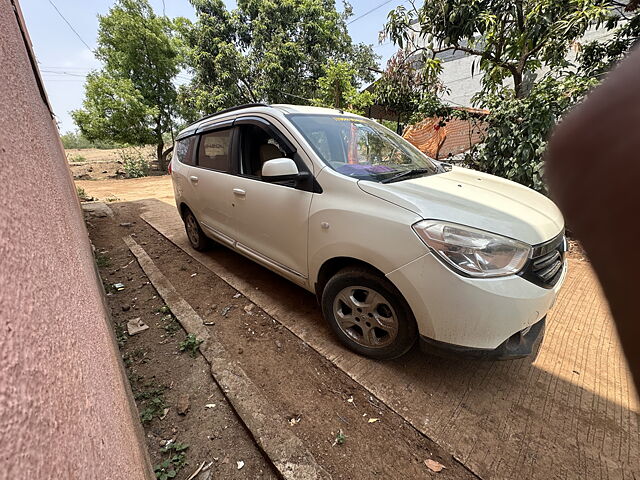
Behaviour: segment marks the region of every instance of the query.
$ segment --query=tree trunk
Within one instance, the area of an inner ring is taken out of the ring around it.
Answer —
[[[159,169],[161,172],[165,172],[167,166],[166,163],[165,158],[163,155],[164,146],[164,142],[160,141],[156,146],[157,159],[158,163]]]
[[[522,72],[518,70],[513,70],[512,74],[514,82],[514,86],[515,94],[516,98],[524,98],[525,94],[523,80],[523,76]]]

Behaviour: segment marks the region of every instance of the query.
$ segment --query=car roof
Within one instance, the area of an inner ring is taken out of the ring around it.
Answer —
[[[285,115],[293,114],[335,115],[345,113],[341,110],[330,108],[288,104],[275,104],[271,105],[256,103],[252,104],[241,105],[220,111],[214,114],[208,115],[189,125],[178,134],[177,139],[190,135],[196,132],[200,127],[217,122],[231,116],[244,113],[267,113],[275,110]],[[353,114],[349,115],[358,116]]]

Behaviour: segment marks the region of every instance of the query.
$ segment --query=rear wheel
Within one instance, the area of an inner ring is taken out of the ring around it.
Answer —
[[[206,251],[210,246],[210,241],[208,237],[206,237],[193,213],[187,209],[183,218],[188,239],[193,248],[198,251]]]
[[[362,355],[378,359],[391,359],[402,355],[410,349],[417,337],[417,328],[411,310],[402,296],[388,280],[373,271],[359,267],[348,267],[338,272],[327,282],[322,295],[322,307],[324,316],[342,343],[352,350]]]

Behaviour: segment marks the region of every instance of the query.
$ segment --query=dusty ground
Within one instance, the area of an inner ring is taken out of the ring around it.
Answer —
[[[375,363],[344,352],[321,322],[318,311],[310,295],[230,251],[214,251],[205,256],[208,261],[222,264],[231,276],[241,276],[248,291],[231,282],[245,294],[241,295],[213,273],[207,262],[201,264],[139,219],[141,199],[156,198],[166,202],[146,207],[145,219],[152,210],[156,221],[175,225],[184,236],[175,211],[169,176],[137,179],[78,182],[90,195],[119,200],[109,204],[115,212],[115,219],[92,219],[89,228],[93,239],[123,266],[133,259],[120,238],[131,231],[178,291],[212,325],[208,326],[277,409],[284,428],[292,428],[315,457],[336,478],[430,478],[423,461],[432,457],[446,466],[439,478],[475,478],[451,454],[484,478],[533,478],[635,478],[639,472],[638,400],[633,395],[615,331],[597,283],[577,243],[571,242],[569,277],[549,318],[544,342],[537,357],[511,362],[463,362],[426,357],[414,352],[396,362]],[[223,460],[229,451],[206,451],[200,444],[202,427],[182,422],[156,435],[174,434],[194,447],[186,451],[190,467],[180,472],[186,479],[187,470],[214,455]],[[178,391],[190,390],[206,376],[185,384],[171,372],[162,381]],[[129,278],[121,271],[108,271],[109,283]],[[154,341],[142,344],[156,365]],[[158,441],[149,441],[155,459],[162,459]],[[157,361],[159,371],[170,372],[169,359]],[[345,444],[332,446],[340,429],[346,436]],[[153,419],[147,427],[164,428],[164,420]],[[221,426],[203,416],[206,428],[215,429]],[[249,297],[269,311],[273,318],[251,303]],[[367,392],[372,392],[392,407],[392,411]],[[139,397],[141,412],[146,408],[148,399]],[[123,222],[136,222],[129,228],[117,226]],[[126,290],[110,296],[121,297]],[[147,315],[158,313],[151,308]]]
[[[178,478],[186,478],[202,461],[214,461],[214,478],[272,478],[273,470],[256,448],[209,375],[206,362],[199,354],[195,358],[177,351],[186,334],[169,316],[160,312],[162,303],[121,239],[131,233],[183,296],[204,319],[249,376],[275,405],[283,427],[293,429],[321,465],[336,479],[401,478],[428,478],[432,475],[423,462],[431,458],[447,466],[437,477],[455,479],[475,478],[447,452],[426,438],[329,362],[218,278],[140,220],[138,204],[117,202],[110,204],[116,218],[88,218],[88,229],[98,253],[97,259],[108,294],[107,298],[130,381],[141,415],[158,405],[151,421],[144,423],[149,450],[155,465],[170,455],[162,452],[162,442],[171,439],[189,445],[184,456],[189,465],[180,470]],[[128,319],[139,317],[151,328],[130,338],[124,330]],[[189,394],[190,409],[185,416],[177,415],[177,403],[183,394]],[[119,282],[126,284],[124,290],[117,292],[110,286]],[[335,444],[341,431],[345,436],[344,444]],[[237,470],[237,460],[246,462],[242,470]],[[159,420],[165,408],[169,408],[165,419]],[[130,227],[121,227],[120,223],[132,223]]]
[[[194,356],[180,351],[180,343],[185,340],[185,333],[169,312],[164,312],[163,303],[135,260],[121,244],[121,236],[138,228],[119,227],[112,219],[90,217],[88,223],[107,297],[116,336],[130,383],[146,433],[148,449],[154,466],[179,452],[164,452],[163,448],[169,440],[189,447],[184,451],[186,463],[177,478],[187,478],[202,461],[213,462],[212,471],[215,478],[276,478],[270,464],[256,448],[252,438],[238,420],[211,376],[207,362],[198,354]],[[139,334],[130,337],[127,332],[127,321],[139,317],[151,328]],[[178,415],[178,405],[181,401],[189,407],[186,415]],[[121,282],[126,287],[118,292],[111,285]],[[237,470],[237,461],[245,462],[242,471]]]
[[[137,154],[141,155],[150,162],[150,176],[163,175],[167,172],[161,171],[157,167],[155,152],[155,147],[151,146],[141,147],[131,147],[119,149],[66,149],[65,153],[69,162],[70,169],[74,180],[90,180],[121,179],[126,178],[126,173],[123,166],[124,160],[128,155]]]

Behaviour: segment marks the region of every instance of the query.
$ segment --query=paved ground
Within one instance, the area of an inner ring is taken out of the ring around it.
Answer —
[[[556,305],[548,318],[548,329],[537,358],[508,362],[484,362],[440,359],[421,355],[416,351],[395,362],[378,363],[355,356],[341,347],[326,328],[311,295],[227,249],[218,249],[203,256],[188,248],[175,207],[159,202],[149,202],[143,218],[159,231],[266,311],[402,416],[421,432],[453,452],[460,461],[482,478],[636,478],[640,476],[640,433],[638,427],[639,408],[606,305],[588,263],[576,260],[570,261],[570,273]],[[148,192],[170,201],[170,183],[163,179],[140,179],[157,183]],[[98,196],[97,190],[84,186],[88,194]]]

